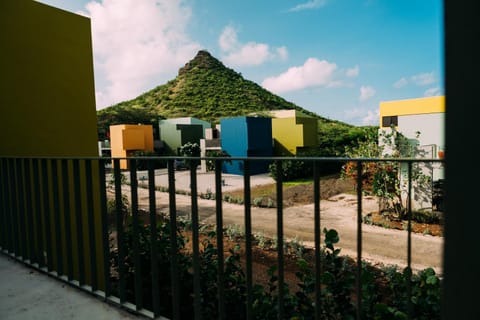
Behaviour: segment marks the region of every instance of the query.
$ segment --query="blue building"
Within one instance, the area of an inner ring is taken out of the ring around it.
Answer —
[[[271,118],[249,117],[226,118],[220,121],[221,135],[221,148],[232,157],[270,157],[273,155],[272,138],[272,125]],[[227,173],[243,175],[244,173],[243,161],[236,160],[229,163],[225,162],[223,165],[223,172]],[[268,165],[272,162],[267,161],[257,161],[251,162],[250,169],[250,174],[258,174],[268,172]]]

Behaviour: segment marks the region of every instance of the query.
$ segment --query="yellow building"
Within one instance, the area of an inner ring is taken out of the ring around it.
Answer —
[[[2,48],[0,54],[0,116],[2,120],[2,136],[0,146],[0,158],[7,172],[24,172],[26,178],[23,182],[26,187],[18,206],[12,206],[8,213],[15,217],[23,215],[22,206],[32,209],[27,212],[44,223],[19,223],[18,227],[32,237],[24,249],[31,255],[46,257],[53,270],[67,270],[67,256],[71,255],[74,280],[84,275],[86,284],[92,284],[90,267],[80,271],[80,260],[87,267],[94,261],[99,274],[98,285],[102,287],[104,266],[100,206],[100,189],[98,181],[99,168],[97,162],[78,161],[78,167],[69,160],[67,168],[68,186],[54,186],[61,182],[53,177],[63,176],[57,160],[46,158],[61,157],[86,158],[98,156],[95,96],[90,19],[34,1],[18,0],[2,0],[0,4],[0,41]],[[91,207],[83,206],[66,210],[53,199],[62,199],[63,203],[74,203],[76,198],[85,204],[88,192],[85,187],[88,183],[87,175],[93,176],[90,186],[92,202]],[[94,225],[92,237],[86,237],[79,226],[86,226],[90,223]],[[31,173],[38,169],[45,174],[34,183]],[[70,250],[66,242],[68,236],[72,239]],[[78,188],[74,186],[73,179],[79,179]],[[52,225],[51,230],[43,229],[46,225]],[[38,157],[44,157],[39,166]],[[42,194],[43,199],[37,198],[37,194]],[[12,157],[18,161],[10,161],[8,157]]]
[[[137,151],[154,151],[153,133],[153,129],[152,125],[142,125],[122,124],[120,125],[116,125],[110,126],[110,136],[111,154],[113,158],[124,158],[132,156]],[[126,159],[120,159],[120,169],[128,169],[128,163]]]
[[[379,133],[385,131],[389,131],[391,126],[394,126],[397,132],[409,139],[410,143],[414,144],[416,148],[416,157],[432,159],[443,158],[445,151],[445,96],[428,97],[380,102],[380,116]],[[413,187],[413,207],[419,209],[428,208],[432,208],[434,203],[432,191],[430,188]],[[422,168],[423,174],[429,177],[434,186],[444,179],[444,167],[438,163],[433,165],[427,164]],[[406,163],[401,165],[401,179],[406,179],[408,167]],[[391,151],[386,149],[387,153]],[[407,185],[406,182],[401,185]]]
[[[98,155],[94,78],[90,25],[88,18],[32,1],[5,0],[0,3],[0,37],[2,45],[0,63],[0,109],[2,121],[2,143],[0,143],[0,155],[23,156],[58,156],[81,157]]]
[[[272,137],[274,140],[274,155],[295,155],[303,148],[316,146],[317,142],[317,119],[308,116],[296,110],[279,110],[275,111],[271,111],[272,119]]]
[[[380,115],[380,128],[390,128],[392,125],[396,127],[398,132],[411,139],[416,139],[418,131],[420,134],[418,140],[420,146],[430,146],[429,157],[437,157],[439,150],[443,150],[444,146],[445,107],[445,96],[434,96],[421,98],[400,100],[381,102],[379,111]]]

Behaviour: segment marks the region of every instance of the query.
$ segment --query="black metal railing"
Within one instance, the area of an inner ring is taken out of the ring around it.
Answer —
[[[308,298],[311,304],[302,318],[322,319],[326,317],[322,288],[324,255],[321,238],[320,186],[322,165],[352,161],[356,164],[357,219],[356,261],[362,261],[363,185],[362,166],[366,163],[388,161],[393,159],[293,158],[182,158],[188,160],[214,160],[215,202],[215,223],[206,246],[201,222],[196,168],[190,168],[189,194],[191,202],[190,225],[181,230],[177,214],[174,157],[164,157],[168,179],[168,215],[159,215],[156,202],[158,185],[155,181],[158,157],[128,158],[128,186],[120,166],[120,159],[100,158],[20,158],[0,157],[0,248],[3,253],[85,291],[151,318],[164,316],[175,319],[185,318],[186,314],[194,318],[231,318],[232,294],[236,283],[232,284],[229,255],[225,257],[222,162],[233,160],[243,162],[244,260],[241,270],[236,270],[241,278],[237,288],[242,294],[235,318],[256,319],[258,311],[258,287],[254,280],[253,235],[250,164],[255,161],[270,161],[276,164],[276,251],[277,259],[274,273],[276,293],[270,293],[275,300],[272,310],[278,319],[290,318],[290,297],[286,291],[284,241],[282,161],[303,161],[313,168],[313,231],[314,237],[312,289]],[[407,247],[405,254],[407,275],[406,290],[407,317],[412,318],[412,279],[411,200],[408,204]],[[355,274],[355,284],[352,292],[354,316],[363,320],[365,304],[362,283],[363,263],[357,263],[351,271]],[[412,189],[412,166],[418,163],[442,163],[440,159],[394,159],[408,166],[408,200]],[[137,173],[140,160],[148,177],[148,184],[139,186]],[[139,188],[147,188],[148,203],[142,210],[139,204]],[[184,230],[191,231],[191,252],[184,248]],[[205,281],[206,272],[214,273],[215,281]],[[215,268],[206,270],[206,265],[213,262],[207,259],[213,260]],[[205,258],[205,250],[212,249],[213,255]],[[105,168],[113,162],[112,170]]]

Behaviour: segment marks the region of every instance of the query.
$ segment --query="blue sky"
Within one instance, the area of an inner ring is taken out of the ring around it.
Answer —
[[[179,68],[194,57],[198,50],[207,50],[227,66],[283,98],[322,116],[356,125],[378,125],[378,108],[381,101],[416,98],[444,94],[443,6],[441,0],[170,0],[42,0],[38,2],[91,17],[97,110],[119,102],[133,98],[176,77]]]

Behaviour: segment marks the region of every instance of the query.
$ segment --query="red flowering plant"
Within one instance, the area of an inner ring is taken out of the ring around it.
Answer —
[[[405,179],[400,179],[401,168],[402,164],[394,159],[403,158],[411,158],[419,155],[418,144],[419,131],[415,139],[408,139],[392,127],[390,130],[380,129],[377,137],[373,136],[363,141],[359,141],[357,145],[352,147],[346,147],[345,154],[348,158],[363,159],[367,159],[367,161],[362,161],[362,191],[367,195],[373,195],[379,197],[380,201],[380,210],[393,212],[400,217],[406,213],[405,206],[405,202],[403,198],[406,190]],[[353,183],[357,184],[358,173],[357,166],[359,161],[347,161],[342,168],[342,177],[352,179]],[[427,178],[422,173],[420,168],[414,167],[412,178],[419,184],[426,182]],[[375,161],[369,162],[368,159],[377,159],[380,158],[391,158],[393,161]]]

